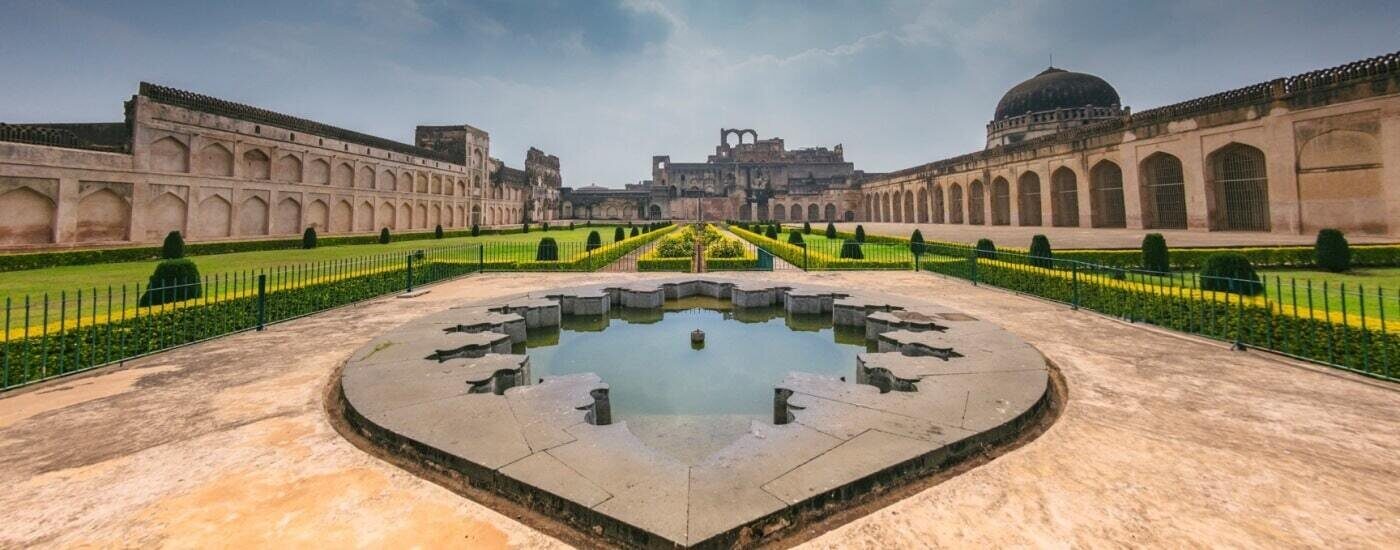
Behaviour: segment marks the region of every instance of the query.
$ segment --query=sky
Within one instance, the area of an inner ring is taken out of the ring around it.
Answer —
[[[1018,1],[831,1],[499,0],[359,0],[200,2],[109,1],[92,2],[0,0],[0,123],[120,121],[122,106],[143,79],[409,143],[416,125],[468,123],[491,133],[491,155],[519,168],[530,145],[560,156],[565,185],[618,187],[650,177],[650,156],[669,155],[677,162],[702,162],[717,144],[721,127],[754,128],[761,138],[783,137],[789,148],[843,144],[847,160],[866,172],[892,171],[983,148],[986,125],[1002,93],[1050,65],[1097,75],[1111,83],[1135,111],[1400,50],[1400,9],[1391,1],[1202,0],[1138,2],[1126,0]]]

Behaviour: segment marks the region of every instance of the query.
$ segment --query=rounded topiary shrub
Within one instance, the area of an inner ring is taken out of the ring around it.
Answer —
[[[558,261],[558,247],[554,238],[548,237],[544,237],[538,243],[535,261]]]
[[[984,259],[992,259],[997,257],[995,244],[991,239],[985,238],[980,238],[975,245],[977,257]]]
[[[791,244],[798,246],[805,246],[805,242],[802,233],[794,230],[789,233],[787,241],[790,245]]]
[[[640,231],[638,227],[632,227],[629,233],[630,238],[631,237],[636,237],[640,235]]]
[[[541,225],[541,230],[545,232],[548,232],[550,228],[550,224],[547,222],[542,222]]]
[[[855,259],[859,260],[864,259],[861,243],[850,240],[843,240],[839,258],[848,259]]]
[[[598,232],[595,230],[589,233],[586,244],[586,250],[591,251],[600,247],[601,247],[601,238]]]
[[[570,222],[568,226],[569,231],[570,230],[574,230],[575,228],[575,224],[574,222]]]
[[[765,231],[765,236],[770,239],[778,239],[778,232],[775,226],[769,224]]]
[[[184,249],[184,242],[180,231],[172,231],[167,234],[164,240],[162,247],[161,256],[162,259],[176,259],[183,258],[185,254]]]
[[[1340,230],[1333,229],[1321,229],[1318,234],[1314,250],[1314,259],[1317,267],[1334,272],[1343,272],[1349,270],[1351,266],[1351,253],[1348,241]]]
[[[625,231],[622,226],[615,227],[613,238],[615,243],[616,242],[626,239],[626,235]]]
[[[522,224],[522,233],[529,233],[530,225],[527,221]]]
[[[915,229],[910,236],[910,250],[913,255],[920,256],[926,252],[927,248],[924,238],[920,230]]]
[[[1205,290],[1229,292],[1246,295],[1254,295],[1263,291],[1263,286],[1257,273],[1248,259],[1244,255],[1236,253],[1219,253],[1207,257],[1201,270],[1200,287]]]
[[[1169,252],[1164,236],[1158,233],[1145,234],[1141,247],[1141,266],[1144,271],[1161,274],[1170,271]]]
[[[1048,237],[1038,234],[1033,236],[1028,253],[1031,265],[1038,267],[1047,268],[1053,267],[1053,253]]]
[[[837,234],[836,229],[833,223],[828,222],[825,229],[825,237],[833,240],[837,238]]]
[[[434,239],[444,239],[444,231],[442,225],[439,224],[435,226],[434,233]]]
[[[302,249],[314,249],[317,245],[317,233],[314,227],[307,227],[304,231],[302,238]]]
[[[200,277],[197,266],[189,259],[180,258],[161,261],[151,275],[146,289],[139,299],[139,306],[152,306],[200,297],[202,292]]]
[[[386,227],[381,229],[378,239],[379,244],[387,244],[391,241],[391,237],[390,230]]]
[[[802,228],[802,234],[811,234],[812,230],[811,224],[808,222],[804,222]]]
[[[855,238],[856,242],[860,243],[864,243],[866,240],[866,234],[863,225],[857,225],[855,232]]]

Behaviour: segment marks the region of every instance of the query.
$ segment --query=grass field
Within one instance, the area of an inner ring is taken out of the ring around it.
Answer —
[[[1364,306],[1367,316],[1379,316],[1382,305],[1387,321],[1400,320],[1400,268],[1360,268],[1344,273],[1335,273],[1319,270],[1260,270],[1259,275],[1266,283],[1270,301],[1281,301],[1292,305],[1295,296],[1300,307],[1307,307],[1310,295],[1314,310],[1340,312],[1345,308],[1350,314],[1359,314]],[[1195,272],[1177,272],[1169,276],[1161,277],[1129,273],[1126,280],[1196,289],[1198,282]]]
[[[484,253],[486,261],[533,260],[536,245],[542,237],[553,237],[562,247],[583,246],[590,231],[597,230],[604,244],[612,242],[614,226],[594,226],[569,229],[533,230],[529,233],[397,242],[382,245],[376,244],[321,247],[309,250],[295,249],[236,253],[190,257],[199,267],[201,274],[208,275],[274,268],[318,262],[328,262],[378,255],[404,256],[413,251],[432,248],[456,247],[463,255],[475,251],[467,247],[485,243]],[[19,299],[26,295],[38,296],[44,293],[56,294],[61,291],[104,289],[109,285],[145,283],[158,261],[131,262],[61,267],[0,273],[0,301],[5,297]]]

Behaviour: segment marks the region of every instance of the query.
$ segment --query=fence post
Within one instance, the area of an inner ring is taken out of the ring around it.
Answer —
[[[413,290],[413,253],[411,252],[406,255],[406,271],[407,277],[405,293],[411,293]]]
[[[260,331],[264,330],[266,319],[266,273],[259,273],[257,283],[257,325],[256,330]]]
[[[1072,272],[1072,309],[1075,310],[1079,309],[1079,302],[1080,296],[1078,270],[1078,262],[1071,262]]]

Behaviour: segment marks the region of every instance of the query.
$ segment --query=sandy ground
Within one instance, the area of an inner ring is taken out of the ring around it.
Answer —
[[[804,543],[813,547],[1068,546],[1394,547],[1400,526],[1400,388],[1128,324],[923,273],[786,273],[778,277],[915,294],[997,321],[1032,343],[1060,365],[1068,386],[1068,402],[1059,421],[1039,438],[997,459]],[[561,543],[507,516],[380,462],[342,439],[327,421],[321,397],[335,367],[373,334],[422,314],[465,301],[575,283],[646,276],[637,274],[501,274],[449,282],[416,299],[383,299],[134,361],[128,365],[0,396],[0,511],[0,547],[149,546],[192,547],[555,547]]]

